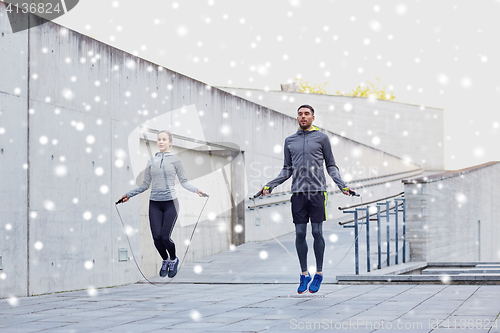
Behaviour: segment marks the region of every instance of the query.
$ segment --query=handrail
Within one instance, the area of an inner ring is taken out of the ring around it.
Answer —
[[[346,185],[354,184],[357,183],[367,181],[374,179],[378,179],[390,177],[408,173],[411,173],[420,171],[419,174],[423,173],[425,171],[421,168],[417,169],[414,169],[409,171],[405,171],[397,173],[386,175],[381,176],[373,177],[358,179],[353,180],[349,182],[346,182]],[[281,194],[286,194],[293,193],[290,191],[283,191],[279,192],[274,192],[272,193],[278,195]],[[396,180],[400,179],[404,179],[404,177],[402,178],[397,178]],[[332,193],[336,191],[333,191],[329,193]],[[331,185],[327,185],[327,187],[329,186]]]
[[[401,195],[405,193],[403,192],[401,192],[401,193],[387,197],[372,201],[364,203],[354,205],[350,206],[342,207],[338,207],[339,210],[349,209],[354,208],[360,206],[362,206],[377,202],[393,198]]]
[[[499,161],[493,161],[482,164],[458,170],[447,171],[442,173],[437,174],[427,177],[423,177],[412,180],[403,181],[404,184],[427,183],[443,180],[449,178],[460,176],[474,171],[500,163]]]
[[[266,203],[252,206],[247,206],[247,208],[252,209],[265,206],[276,205],[287,202],[289,202],[289,199],[278,201]],[[385,181],[381,182],[380,182],[357,187],[355,188],[362,188],[383,184],[387,182]],[[340,190],[336,190],[334,191],[327,191],[328,194],[340,193]],[[404,177],[400,178],[397,178],[392,181],[394,181],[404,179]],[[288,193],[286,192],[280,192],[279,193],[275,193],[275,194]],[[351,206],[347,208],[350,208],[355,206]],[[400,195],[402,194],[397,194]]]
[[[367,269],[369,273],[371,269],[370,256],[370,221],[376,221],[377,225],[377,257],[378,261],[377,266],[378,270],[382,267],[381,234],[381,218],[385,216],[386,236],[386,257],[387,266],[391,266],[390,259],[390,215],[395,215],[395,264],[399,264],[399,248],[398,244],[399,238],[399,224],[398,219],[400,210],[399,206],[403,207],[402,235],[403,247],[403,263],[406,262],[406,210],[405,198],[395,198],[405,193],[402,193],[367,203],[346,207],[338,207],[345,213],[352,213],[354,217],[353,221],[338,222],[341,225],[354,222],[355,268],[355,274],[359,275],[359,257],[358,238],[359,234],[358,225],[358,221],[365,219],[366,229],[366,247]],[[369,218],[376,213],[370,214],[370,203],[377,203],[376,219]],[[385,215],[381,217],[381,207],[385,206]],[[388,199],[394,198],[394,207],[391,207],[391,203]],[[358,213],[365,211],[365,216],[358,215]],[[362,208],[354,208],[360,206],[366,206]],[[395,213],[390,213],[393,208]],[[384,200],[386,202],[380,202]]]
[[[352,220],[350,220],[338,222],[339,225],[343,226],[347,224],[351,223],[355,221],[353,218]],[[389,210],[393,209],[397,206],[394,205],[389,207]],[[369,214],[369,216],[377,215],[377,213],[371,213],[373,214]],[[381,209],[380,213],[381,212],[385,212],[386,211],[385,209]],[[398,207],[404,204],[402,203],[398,203]],[[362,216],[359,218],[363,218],[367,216]]]

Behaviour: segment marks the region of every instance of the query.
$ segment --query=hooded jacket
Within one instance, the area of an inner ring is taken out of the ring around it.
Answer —
[[[166,201],[176,199],[177,197],[175,189],[175,177],[177,176],[181,185],[188,190],[196,193],[198,189],[188,182],[180,159],[169,152],[164,153],[158,152],[153,158],[148,161],[145,171],[143,184],[125,194],[130,198],[147,190],[152,185],[150,200],[155,201]]]
[[[266,184],[271,190],[284,182],[292,176],[292,193],[298,193],[326,191],[327,187],[323,165],[324,160],[327,172],[341,191],[346,186],[341,177],[333,155],[329,138],[327,135],[319,131],[317,127],[313,126],[313,130],[307,131],[300,129],[294,134],[285,139],[284,150],[284,165],[279,175],[274,179]]]

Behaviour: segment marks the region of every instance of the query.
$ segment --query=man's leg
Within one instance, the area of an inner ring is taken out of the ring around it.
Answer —
[[[325,242],[322,231],[322,227],[323,221],[327,220],[326,206],[327,202],[327,192],[316,192],[314,193],[310,193],[309,197],[308,208],[310,213],[312,232],[314,239],[313,247],[315,252],[316,262],[316,266],[317,274],[322,275],[322,270],[325,247]]]
[[[295,224],[296,236],[295,243],[301,269],[303,275],[307,275],[307,259],[308,247],[306,239],[307,224]]]
[[[317,273],[315,274],[319,274],[322,275],[322,269],[324,256],[325,246],[325,242],[322,231],[322,226],[323,222],[318,222],[320,223],[311,223],[312,227],[312,232],[314,239],[313,248],[314,246],[314,251],[316,259],[316,269]]]
[[[302,194],[293,194],[291,200],[293,221],[295,225],[296,233],[296,248],[302,273],[300,276],[300,283],[297,292],[300,294],[306,291],[311,280],[311,276],[307,270],[307,258],[308,248],[306,238],[307,224],[309,220],[309,212],[308,212],[306,196]]]
[[[306,236],[307,224],[309,221],[309,213],[307,195],[303,193],[294,193],[291,198],[291,205],[293,221],[295,225],[296,233],[296,241],[295,241],[297,253],[298,255],[302,273],[303,275],[307,275],[307,256],[308,248],[306,240]]]
[[[302,272],[300,276],[300,283],[297,291],[300,295],[307,290],[310,282],[312,278],[307,270],[307,256],[308,248],[307,244],[306,237],[307,224],[303,223],[301,224],[295,223],[296,235],[296,248]]]
[[[322,270],[325,246],[324,238],[322,232],[322,224],[327,218],[326,210],[327,196],[327,192],[319,192],[311,195],[309,202],[309,209],[311,218],[312,232],[314,239],[314,244],[313,244],[316,260],[316,271],[313,281],[309,287],[309,291],[312,293],[319,291],[323,277]]]

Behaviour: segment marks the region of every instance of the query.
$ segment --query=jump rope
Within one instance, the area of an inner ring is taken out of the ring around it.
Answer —
[[[147,279],[140,267],[133,252],[131,243],[129,238],[122,218],[117,206],[119,204],[124,202],[122,198],[115,203],[115,207],[118,213],[124,232],[126,236],[133,259],[139,271],[144,279],[148,282],[153,285],[162,284],[166,283],[154,283]],[[204,193],[203,192],[202,196],[207,198],[203,207],[199,215],[196,223],[191,234],[183,259],[179,266],[178,271],[179,272],[187,255],[189,248],[197,226],[201,217],[203,211],[209,199],[209,195]],[[171,282],[166,282],[169,283]]]
[[[154,283],[149,280],[145,275],[141,269],[137,261],[134,253],[132,247],[126,228],[120,213],[118,209],[118,204],[123,203],[123,198],[115,202],[115,207],[119,217],[121,223],[135,264],[140,273],[145,280],[152,285],[165,284],[164,282],[160,283]],[[209,199],[209,195],[204,193],[202,196],[207,198],[201,210],[192,232],[184,255],[177,272],[180,272],[188,252],[193,237],[202,214]],[[274,235],[267,226],[258,209],[257,208],[257,212],[264,226],[268,232],[279,245],[294,259],[296,258],[292,254]],[[339,262],[332,267],[333,269],[342,262],[346,257],[351,250],[353,246],[360,234],[359,232],[358,235],[346,253]],[[253,201],[256,206],[255,199],[256,198],[262,195],[262,191],[260,191],[249,199]],[[362,199],[359,194],[354,191],[347,189],[350,195],[360,197],[362,204]],[[362,228],[361,224],[360,232],[361,232]]]
[[[130,240],[127,233],[126,228],[120,213],[117,206],[118,204],[123,203],[123,198],[114,203],[116,209],[122,225],[124,233],[125,233],[133,259],[139,271],[144,279],[148,282],[153,285],[163,284],[167,284],[171,282],[154,283],[147,279],[140,267],[135,257]],[[185,254],[177,270],[179,272],[181,267],[183,266],[184,261],[186,257],[193,237],[198,224],[202,214],[209,199],[209,195],[205,193],[202,193],[202,196],[207,198],[201,211],[199,215],[190,237],[189,242],[186,249]],[[152,152],[146,134],[142,131],[143,136],[147,146],[149,153],[151,159],[152,157]]]
[[[292,255],[288,249],[275,237],[269,229],[264,221],[264,220],[260,214],[259,210],[257,207],[257,212],[261,221],[262,221],[264,226],[269,233],[278,244],[294,259],[296,258],[296,257]],[[332,268],[332,269],[339,265],[346,257],[348,255],[358,238],[360,233],[358,233],[358,234],[354,241],[348,250],[339,262],[336,263]],[[355,196],[360,197],[361,203],[362,205],[363,201],[361,195],[352,190],[348,188],[346,188],[342,189],[348,191],[351,196]],[[252,197],[248,198],[253,201],[253,202],[256,207],[255,199],[263,194],[263,191],[261,190]],[[360,230],[361,233],[362,228],[362,224]]]

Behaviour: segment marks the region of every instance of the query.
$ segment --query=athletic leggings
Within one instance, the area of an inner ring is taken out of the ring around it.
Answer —
[[[296,239],[295,243],[298,256],[302,272],[308,271],[307,264],[307,259],[308,247],[306,239],[307,224],[295,224],[296,234]],[[323,261],[325,246],[325,241],[322,232],[322,225],[323,221],[318,223],[311,223],[312,229],[312,234],[314,238],[313,246],[316,259],[316,269],[318,272],[322,272]]]
[[[154,201],[150,200],[149,209],[150,226],[155,246],[161,257],[166,261],[170,257],[172,260],[176,258],[175,244],[170,237],[178,216],[179,206],[178,199],[166,201]]]

